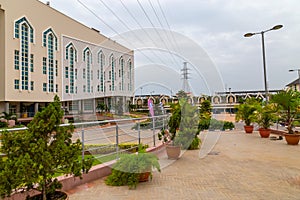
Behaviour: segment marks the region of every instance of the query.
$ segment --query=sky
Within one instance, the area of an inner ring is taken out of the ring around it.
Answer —
[[[89,27],[95,28],[108,37],[134,50],[135,54],[135,94],[144,94],[157,93],[174,94],[183,87],[182,70],[185,61],[187,63],[189,83],[189,90],[195,95],[212,95],[217,92],[228,91],[255,90],[264,90],[264,79],[262,55],[262,38],[260,33],[246,39],[243,34],[250,32],[260,32],[271,28],[276,25],[281,24],[283,28],[265,33],[266,72],[268,90],[282,89],[289,83],[298,78],[297,72],[289,72],[290,69],[300,69],[300,1],[296,0],[251,0],[147,0],[49,0],[52,7]]]

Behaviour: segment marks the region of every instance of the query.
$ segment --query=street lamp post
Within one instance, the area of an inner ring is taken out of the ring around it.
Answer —
[[[268,91],[267,80],[266,63],[265,52],[264,35],[265,33],[273,30],[277,30],[282,28],[284,26],[282,25],[277,25],[273,27],[273,28],[259,32],[253,33],[247,33],[243,36],[246,37],[250,37],[254,35],[261,34],[262,38],[262,46],[263,62],[264,79],[265,90],[266,102],[267,104],[268,102],[268,95],[269,97]]]
[[[300,91],[300,69],[290,69],[289,72],[292,72],[297,71],[298,72],[298,76],[299,90],[297,91]]]
[[[231,88],[229,86],[229,95],[228,100],[230,105],[229,109],[230,107],[230,117],[232,113],[231,108],[231,102],[232,104],[231,100],[232,96],[231,95]]]

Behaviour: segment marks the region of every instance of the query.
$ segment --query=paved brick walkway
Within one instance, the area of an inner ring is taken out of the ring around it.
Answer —
[[[70,196],[70,200],[95,199],[149,200],[152,199],[181,199],[196,200],[203,199],[207,200],[211,199],[215,200],[236,199],[250,200],[257,199],[276,199],[281,200],[296,199],[300,199],[300,146],[292,146],[286,145],[285,140],[279,140],[273,141],[269,139],[261,139],[257,131],[252,134],[246,134],[241,131],[234,131],[230,132],[222,132],[220,137],[217,143],[212,150],[212,154],[200,159],[198,150],[185,152],[180,159],[172,163],[166,158],[165,153],[160,159],[163,166],[168,165],[163,168],[161,173],[154,173],[152,181],[139,184],[136,190],[129,190],[127,186],[118,187],[106,186],[104,182],[104,178],[79,187],[69,192]]]

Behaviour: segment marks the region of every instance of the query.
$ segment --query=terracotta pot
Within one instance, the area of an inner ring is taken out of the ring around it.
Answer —
[[[139,178],[139,182],[144,182],[148,181],[150,176],[151,172],[143,172],[145,173],[140,173]]]
[[[251,126],[246,126],[245,124],[244,129],[246,133],[252,133],[254,128],[253,128],[252,124]]]
[[[181,151],[181,147],[180,146],[168,145],[166,146],[166,150],[168,158],[169,159],[178,159],[180,155]]]
[[[270,129],[260,128],[259,129],[259,133],[262,138],[269,138],[271,131]]]
[[[298,134],[284,134],[286,140],[288,145],[298,145],[300,137],[300,135]]]
[[[10,120],[6,121],[8,122],[8,127],[14,127],[15,125],[15,120]]]

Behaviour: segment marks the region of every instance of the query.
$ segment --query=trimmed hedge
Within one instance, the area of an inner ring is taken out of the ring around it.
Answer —
[[[90,145],[85,145],[85,150],[86,154],[106,154],[111,153],[116,151],[116,145],[114,144],[92,144]],[[131,153],[137,152],[138,148],[138,143],[122,143],[118,145],[119,147],[119,149],[126,150]],[[147,144],[142,144],[142,147],[146,149],[147,148],[150,146]]]

